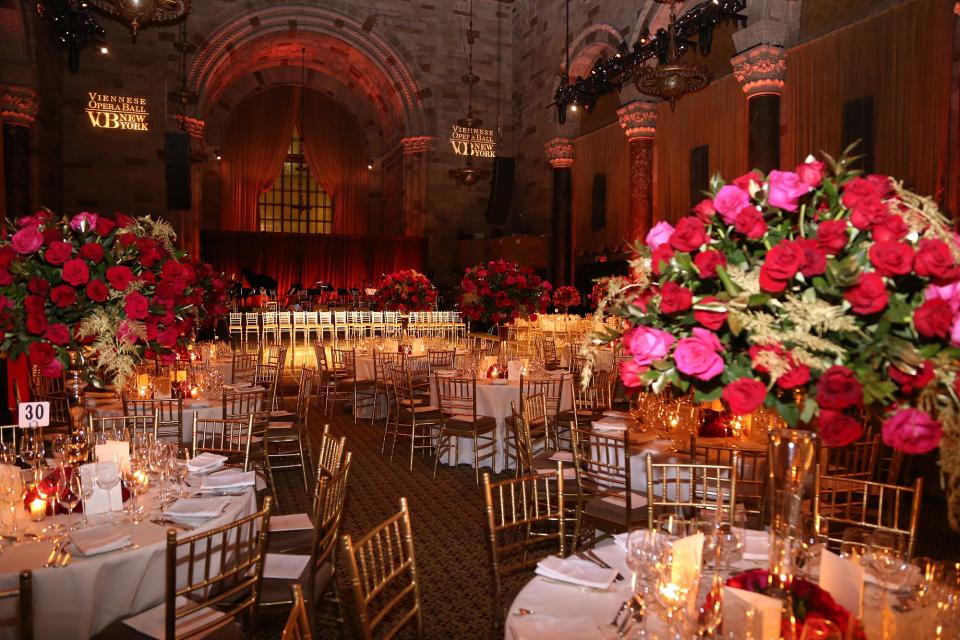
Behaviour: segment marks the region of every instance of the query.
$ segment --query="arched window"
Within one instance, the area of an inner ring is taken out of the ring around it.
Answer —
[[[258,206],[258,227],[260,231],[292,233],[327,234],[332,233],[334,204],[333,200],[319,185],[310,173],[303,154],[303,140],[298,129],[294,128],[290,145],[282,170],[274,184],[260,196]]]

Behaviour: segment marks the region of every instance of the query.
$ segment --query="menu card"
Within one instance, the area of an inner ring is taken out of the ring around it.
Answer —
[[[109,440],[105,443],[95,445],[95,456],[97,461],[112,462],[117,462],[121,470],[125,470],[129,468],[130,462],[130,444],[126,441],[121,441]]]
[[[776,640],[780,638],[781,621],[783,604],[781,600],[764,595],[724,585],[723,591],[722,624],[724,637],[745,638],[749,636],[757,640]],[[752,620],[748,612],[752,611]]]
[[[702,558],[704,537],[703,533],[697,533],[677,540],[672,543],[672,580],[676,582],[681,580],[692,571],[699,575],[702,565]]]
[[[819,585],[830,594],[838,604],[854,614],[857,618],[862,617],[862,607],[865,572],[865,568],[857,563],[824,549],[821,554]]]

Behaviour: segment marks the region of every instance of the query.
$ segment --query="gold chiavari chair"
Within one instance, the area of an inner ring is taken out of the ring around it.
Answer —
[[[504,589],[505,582],[529,579],[530,570],[543,558],[553,553],[565,557],[566,529],[562,464],[558,462],[552,471],[492,482],[489,473],[483,473],[483,485],[485,501],[485,516],[489,546],[494,597],[492,623],[493,637],[501,637],[505,612],[504,590],[509,594],[514,589]]]
[[[158,418],[156,414],[141,413],[132,415],[101,417],[94,417],[90,415],[88,419],[91,436],[106,432],[119,434],[126,431],[131,439],[139,433],[145,433],[149,438],[156,439],[158,434],[157,426]]]
[[[346,436],[342,436],[338,438],[331,433],[329,424],[325,424],[320,437],[320,442],[317,448],[318,454],[316,467],[318,477],[325,476],[333,476],[338,470],[343,463],[345,452],[346,454]]]
[[[208,637],[256,637],[256,626],[272,504],[268,496],[261,511],[205,532],[179,537],[176,530],[168,528],[166,548],[165,602],[132,618],[115,622],[95,637],[108,638],[144,638],[131,625],[138,616],[154,618],[154,612],[163,612],[166,640],[193,639]]]
[[[255,383],[256,369],[259,363],[259,354],[236,351],[232,354],[231,371],[231,384],[238,384],[247,383],[251,384]]]
[[[330,409],[331,415],[337,401],[352,402],[352,410],[354,424],[356,424],[361,408],[369,407],[372,411],[376,401],[375,380],[358,380],[356,373],[356,349],[343,349],[335,347],[331,350],[332,360],[332,369],[335,375],[335,384]]]
[[[312,640],[312,635],[311,626],[307,616],[302,589],[298,583],[291,586],[291,596],[293,603],[288,619],[281,633],[281,640]]]
[[[408,440],[410,445],[409,460],[409,470],[412,471],[415,450],[428,451],[433,456],[441,420],[440,410],[435,406],[420,403],[420,399],[415,394],[413,375],[408,368],[401,366],[390,366],[390,372],[392,383],[392,394],[395,400],[394,419],[386,422],[382,452],[384,451],[388,436],[392,437],[390,459],[392,463],[398,438]]]
[[[355,613],[362,640],[373,640],[374,636],[392,638],[412,624],[415,638],[423,638],[423,620],[410,517],[406,498],[401,497],[399,512],[375,527],[372,531],[355,541],[348,534],[342,538],[347,567],[354,596]]]
[[[643,493],[632,489],[632,474],[628,444],[628,434],[607,435],[588,429],[573,427],[571,435],[577,493],[581,497],[574,538],[579,544],[583,530],[599,529],[607,533],[617,533],[628,531],[647,519],[647,500]]]
[[[721,521],[732,522],[733,509],[737,499],[737,472],[739,452],[734,451],[729,465],[667,462],[659,463],[653,461],[653,454],[645,453],[647,521],[652,524],[661,512],[670,512],[687,517],[693,517],[705,512],[715,512],[719,509],[726,510],[726,515],[720,514]]]
[[[709,465],[734,465],[734,454],[736,454],[736,472],[737,480],[736,495],[738,502],[743,505],[748,518],[753,518],[756,524],[760,524],[765,504],[767,489],[769,485],[768,479],[767,452],[765,448],[759,450],[701,443],[694,434],[690,441],[691,462]]]
[[[478,414],[476,400],[476,376],[468,378],[438,376],[435,377],[441,417],[441,429],[437,439],[434,472],[435,479],[440,457],[445,453],[453,451],[454,455],[453,466],[459,465],[459,438],[468,438],[472,439],[476,483],[480,481],[480,463],[489,460],[491,468],[495,466],[497,448],[496,421],[494,417]]]
[[[266,403],[265,408],[268,412],[272,412],[278,408],[278,397],[279,391],[282,381],[282,371],[279,364],[266,364],[257,366],[255,376],[255,384],[260,387],[266,389]]]
[[[878,465],[880,454],[880,435],[875,435],[865,440],[856,442],[840,447],[834,447],[822,446],[820,459],[821,463],[821,473],[826,476],[856,478],[867,480],[873,480],[877,478]]]
[[[560,367],[560,359],[557,351],[556,340],[552,337],[540,336],[537,340],[537,349],[544,362],[544,365],[549,371]]]
[[[294,412],[288,409],[286,396],[280,395],[278,401],[279,407],[274,409],[269,412],[269,417],[270,421],[274,421],[285,422],[296,419],[301,403],[305,401],[309,401],[309,395],[313,389],[312,385],[316,377],[316,370],[312,368],[308,367],[305,364],[301,366],[297,384],[297,397]],[[305,386],[308,380],[311,386]]]
[[[907,558],[911,558],[914,552],[923,488],[923,479],[918,477],[912,486],[893,485],[854,478],[830,476],[817,474],[814,495],[814,512],[819,531],[827,538],[827,547],[834,550],[839,549],[845,529],[853,526],[876,530],[885,530],[903,534],[908,539]]]
[[[308,468],[311,457],[309,453],[309,440],[306,432],[309,422],[309,397],[312,378],[306,378],[303,383],[304,387],[298,395],[298,402],[293,421],[267,421],[264,442],[265,453],[270,460],[270,470],[301,469],[305,492],[308,488]]]
[[[183,442],[183,399],[142,399],[128,398],[124,395],[121,400],[125,416],[146,415],[156,415],[156,437],[170,441]]]
[[[392,379],[387,369],[392,366],[401,366],[404,358],[404,353],[396,352],[373,351],[375,386],[375,402],[374,409],[371,413],[371,425],[376,420],[381,397],[383,398],[386,409],[385,421],[389,422],[391,413],[391,406],[394,400],[392,394]]]
[[[226,465],[240,468],[244,471],[255,470],[266,479],[275,502],[277,502],[277,491],[270,461],[262,436],[256,433],[254,425],[266,425],[265,414],[255,413],[224,419],[215,419],[201,418],[194,412],[194,427],[191,448],[193,458],[204,451],[227,457]]]
[[[556,418],[555,437],[557,449],[563,448],[563,444],[570,442],[572,449],[572,429],[588,426],[592,421],[601,417],[604,411],[610,410],[608,386],[610,381],[607,377],[600,375],[604,372],[595,372],[589,384],[585,386],[580,384],[579,374],[573,377],[573,389],[572,408],[559,411]]]
[[[222,396],[223,411],[222,416],[223,420],[241,418],[266,411],[266,390],[262,388],[244,388],[235,390],[224,390]]]
[[[456,355],[456,349],[444,350],[439,350],[431,349],[427,351],[428,366],[431,374],[438,370],[447,370],[453,368]]]
[[[277,341],[278,331],[277,311],[269,311],[261,314],[262,316],[262,337],[265,343],[268,336],[272,335],[275,343]]]
[[[17,599],[16,610],[16,621],[17,633],[15,637],[21,640],[33,640],[34,636],[33,595],[32,573],[28,570],[23,570],[19,574],[17,587],[4,591],[0,591],[0,602],[12,599]]]
[[[320,397],[323,397],[323,411],[325,415],[329,415],[333,412],[330,406],[329,396],[336,388],[337,376],[331,366],[327,354],[327,349],[324,343],[322,341],[314,343],[314,351],[317,364],[317,369],[318,385],[316,391],[317,403],[319,408]]]

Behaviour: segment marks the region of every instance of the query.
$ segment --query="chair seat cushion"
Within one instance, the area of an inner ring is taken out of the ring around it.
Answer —
[[[584,508],[584,513],[591,516],[619,524],[627,523],[626,502],[621,491],[619,495],[611,493],[606,495],[598,495],[588,501]],[[631,501],[631,510],[629,521],[631,523],[644,519],[646,515],[646,497],[636,492],[632,492]]]
[[[302,573],[296,578],[291,579],[275,578],[264,578],[261,583],[260,606],[267,606],[274,604],[291,603],[291,586],[298,583],[306,593],[310,593],[307,586],[309,581],[310,567],[308,562]],[[318,570],[314,587],[314,594],[322,594],[334,576],[334,566],[329,562],[325,562]]]
[[[141,628],[146,625],[159,631],[159,637],[163,637],[165,614],[165,602],[129,618],[115,621],[92,637],[98,640],[135,640],[150,639],[154,637],[141,632],[128,624],[129,621]],[[231,622],[200,637],[211,640],[240,640],[246,637],[244,630],[238,622]],[[219,612],[213,609],[204,608],[178,622],[177,629],[177,636],[184,635],[189,628],[189,624],[193,616],[199,615],[205,618],[209,615],[217,616]]]
[[[444,424],[445,428],[461,431],[475,431],[484,432],[496,429],[496,421],[494,417],[477,415],[475,422],[473,416],[465,414],[452,414],[445,417]]]

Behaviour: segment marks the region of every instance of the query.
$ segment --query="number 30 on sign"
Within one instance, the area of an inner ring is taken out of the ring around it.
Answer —
[[[19,416],[18,423],[21,428],[27,428],[44,427],[49,425],[49,414],[50,402],[23,402],[18,405],[19,411]]]

